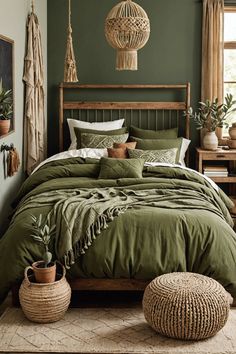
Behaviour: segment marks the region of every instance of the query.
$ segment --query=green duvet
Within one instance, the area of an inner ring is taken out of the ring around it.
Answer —
[[[143,178],[98,179],[100,168],[99,162],[89,159],[71,158],[47,163],[30,177],[24,183],[14,203],[15,212],[8,230],[0,241],[0,302],[2,301],[13,284],[22,280],[24,267],[42,258],[42,248],[30,235],[32,231],[32,214],[36,216],[40,214],[51,218],[57,225],[56,235],[50,245],[54,258],[66,264],[68,277],[152,279],[160,274],[178,271],[197,272],[217,279],[236,299],[236,236],[232,228],[232,220],[229,213],[232,203],[222,191],[215,188],[202,176],[194,171],[183,169],[179,167],[144,167]]]

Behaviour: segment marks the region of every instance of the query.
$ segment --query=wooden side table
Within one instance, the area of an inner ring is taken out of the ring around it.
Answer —
[[[216,150],[212,151],[208,150],[204,150],[200,148],[196,148],[197,154],[197,170],[201,173],[203,173],[203,162],[206,161],[217,161],[217,162],[221,161],[226,162],[228,163],[229,173],[230,175],[226,177],[211,177],[211,179],[215,181],[217,183],[229,183],[233,193],[230,192],[230,195],[236,195],[235,186],[236,182],[236,171],[234,171],[234,167],[233,164],[236,160],[236,149],[225,150],[221,148],[219,148]],[[233,174],[234,173],[235,175],[231,175],[231,173]]]
[[[228,150],[220,148],[214,151],[206,150],[200,148],[196,148],[196,154],[197,152],[196,161],[197,164],[196,169],[201,173],[203,173],[203,165],[204,161],[217,161],[217,163],[222,160],[222,165],[228,164],[227,165],[229,173],[229,176],[225,177],[218,176],[210,177],[212,180],[218,184],[222,184],[226,183],[229,184],[229,194],[230,198],[234,201],[235,207],[232,216],[236,221],[236,172],[235,168],[236,156],[236,149],[230,149]]]

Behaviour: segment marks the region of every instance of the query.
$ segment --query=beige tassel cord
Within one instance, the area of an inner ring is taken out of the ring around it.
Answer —
[[[67,44],[65,60],[64,65],[64,82],[78,82],[75,57],[74,53],[72,35],[71,16],[71,0],[67,0],[69,1],[68,21],[68,31]]]
[[[147,15],[143,8],[131,0],[125,0],[116,5],[109,13],[105,22],[105,35],[108,42],[114,49],[117,49],[116,70],[137,70],[138,67],[137,50],[141,49],[148,41],[150,34],[150,23]]]
[[[33,14],[34,12],[34,8],[35,10],[34,4],[34,0],[32,0],[31,3],[31,10]]]

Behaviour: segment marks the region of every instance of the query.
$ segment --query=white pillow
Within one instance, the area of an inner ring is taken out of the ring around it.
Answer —
[[[76,149],[77,147],[77,139],[74,130],[75,126],[76,127],[83,129],[87,129],[96,130],[106,131],[118,129],[122,128],[124,121],[124,119],[114,120],[115,121],[99,122],[94,122],[92,123],[68,118],[67,120],[69,128],[71,141],[71,146],[70,144],[69,150]]]
[[[48,158],[42,162],[36,167],[32,173],[32,174],[37,171],[40,167],[49,162],[58,160],[70,158],[75,157],[89,158],[88,157],[92,158],[99,159],[102,157],[108,157],[108,152],[106,148],[104,149],[97,149],[85,148],[83,149],[74,150],[64,151],[59,153]]]
[[[180,151],[179,160],[179,164],[183,166],[186,166],[185,161],[185,155],[188,149],[189,145],[191,142],[192,141],[185,138],[181,138],[183,139],[182,142]]]

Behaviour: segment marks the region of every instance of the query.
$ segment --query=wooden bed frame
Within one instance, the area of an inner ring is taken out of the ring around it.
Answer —
[[[161,112],[161,113],[163,119],[163,111],[174,112],[184,111],[188,112],[190,105],[190,83],[174,85],[86,85],[61,83],[59,87],[59,147],[60,151],[67,149],[64,144],[64,134],[65,118],[73,118],[73,110],[82,111],[113,111],[118,110],[118,112],[122,111],[123,114],[125,110],[143,112],[144,111],[148,112],[152,110]],[[163,102],[154,101],[150,102],[136,102],[98,101],[74,101],[66,99],[66,94],[71,90],[73,94],[73,100],[75,94],[85,90],[90,91],[105,90],[109,90],[109,94],[113,91],[126,91],[130,90],[137,91],[160,90],[171,90],[172,92],[183,91],[185,96],[184,100],[179,101]],[[152,279],[148,280],[122,279],[81,279],[70,280],[71,290],[90,291],[143,291],[147,285]],[[182,124],[185,118],[184,131],[184,137],[189,139],[190,135],[190,124],[189,115],[188,114],[184,117],[182,114]],[[65,114],[67,110],[71,113],[69,116]],[[142,117],[138,121],[142,122]],[[188,154],[186,159],[188,164]],[[119,118],[114,116],[114,119]],[[158,114],[155,115],[157,118]]]
[[[90,121],[88,120],[102,121],[111,120],[128,116],[128,114],[130,119],[125,120],[126,127],[133,123],[137,126],[142,127],[149,128],[149,124],[154,118],[155,122],[154,126],[160,129],[169,128],[174,126],[182,124],[182,135],[189,140],[190,134],[190,123],[188,114],[184,117],[183,115],[179,116],[179,112],[188,110],[190,106],[190,83],[174,85],[86,85],[61,83],[59,87],[59,150],[63,151],[69,148],[64,142],[65,133],[69,134],[66,122],[66,118],[74,118],[74,112],[77,111],[80,119]],[[184,99],[179,101],[137,101],[131,102],[103,101],[99,100],[93,101],[84,100],[79,101],[74,99],[76,95],[90,93],[103,92],[103,94],[108,91],[110,97],[113,92],[119,91],[123,93],[130,90],[133,93],[160,91],[170,91],[175,94],[183,91]],[[143,291],[147,285],[152,279],[147,280],[125,279],[85,279],[79,278],[69,282],[72,290],[87,291]],[[12,301],[15,306],[19,305],[18,290],[19,292],[19,285],[15,285],[12,289]],[[171,112],[177,113],[177,117],[172,124],[172,117]],[[132,118],[135,114],[139,116],[135,123]],[[93,120],[90,114],[90,111],[95,112]],[[166,118],[169,124],[167,126],[165,122]],[[185,162],[188,164],[188,154]],[[159,125],[159,120],[161,120],[162,126]],[[141,114],[145,112],[144,118]],[[151,111],[156,113],[151,115]]]
[[[167,128],[171,128],[171,122],[172,118],[171,113],[174,112],[188,111],[190,104],[190,83],[174,85],[90,85],[86,85],[61,83],[59,87],[59,150],[63,151],[69,148],[64,143],[64,132],[69,129],[66,126],[66,118],[73,118],[73,112],[76,111],[81,113],[86,112],[87,114],[84,120],[89,121],[89,112],[91,111],[95,112],[95,121],[97,121],[97,112],[102,112],[102,121],[111,120],[123,117],[126,119],[126,113],[127,111],[131,112],[130,122],[132,125],[132,113],[137,112],[139,116],[138,123],[140,126],[144,120],[142,116],[142,112],[148,112],[145,120],[149,122],[150,121],[149,114],[152,110],[156,112],[155,118],[157,127],[157,121],[162,121],[161,129],[165,129],[165,112],[169,113],[167,119],[170,122]],[[134,102],[102,101],[89,101],[85,100],[77,101],[66,98],[66,93],[72,93],[74,100],[74,95],[84,92],[104,91],[108,91],[110,96],[111,91],[116,92],[133,91],[146,93],[154,90],[159,91],[163,90],[175,93],[183,90],[184,100],[178,101],[167,101],[163,102],[157,101],[148,101],[142,102],[138,101]],[[183,133],[185,138],[189,139],[190,135],[190,127],[189,116],[187,113],[186,117],[178,117],[176,124],[181,124],[185,119],[185,125]],[[104,111],[111,112],[110,117],[105,116]],[[117,112],[117,116],[112,116],[112,112]],[[126,126],[129,126],[129,122],[126,121]],[[158,112],[160,112],[161,117],[158,117]],[[81,117],[79,119],[83,120]]]

